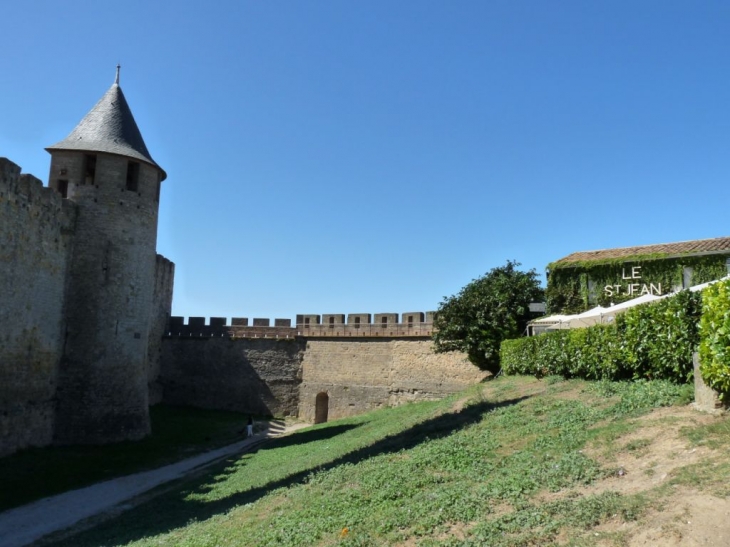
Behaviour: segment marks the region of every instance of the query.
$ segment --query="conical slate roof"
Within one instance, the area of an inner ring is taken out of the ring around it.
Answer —
[[[120,87],[117,80],[113,85],[65,139],[47,148],[49,152],[55,150],[69,150],[111,153],[133,158],[155,166],[162,171],[162,179],[166,179],[166,173],[152,158],[148,151],[128,104]]]

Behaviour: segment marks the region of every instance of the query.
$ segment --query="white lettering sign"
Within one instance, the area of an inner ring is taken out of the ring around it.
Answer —
[[[627,267],[622,268],[621,276],[623,281],[629,281],[629,283],[608,285],[604,286],[604,294],[607,297],[620,296],[630,296],[634,297],[641,296],[648,294],[660,296],[662,293],[661,283],[638,283],[634,280],[642,279],[641,270],[642,266],[631,266],[627,272]]]
[[[624,267],[622,270],[622,278],[623,280],[634,279],[640,279],[641,275],[640,270],[641,270],[641,266],[635,266],[631,268],[630,276],[626,274],[626,270]]]

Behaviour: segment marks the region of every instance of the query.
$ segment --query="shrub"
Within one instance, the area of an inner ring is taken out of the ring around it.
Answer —
[[[667,379],[676,383],[684,383],[692,378],[692,353],[699,344],[698,324],[701,308],[701,294],[683,291],[676,296],[632,308],[617,316],[615,323],[547,333],[534,337],[503,341],[501,355],[504,372],[508,374],[533,374],[541,376],[553,374],[590,379]],[[730,388],[730,375],[727,381]]]
[[[616,326],[610,325],[597,325],[588,329],[577,329],[569,331],[570,335],[570,343],[573,348],[574,357],[570,372],[571,376],[589,379],[616,379],[622,377],[622,365],[625,361],[624,348]]]
[[[524,330],[530,317],[529,304],[544,298],[535,269],[526,272],[520,271],[518,262],[508,261],[505,266],[497,267],[463,287],[459,293],[442,301],[435,317],[433,339],[435,352],[464,351],[472,363],[482,369],[494,373],[499,371],[499,358],[500,344],[503,340],[517,336]]]
[[[712,285],[703,291],[702,314],[700,325],[700,337],[701,341],[699,350],[702,376],[707,384],[720,393],[721,398],[726,402],[730,397],[730,279]]]
[[[698,323],[700,319],[702,296],[700,292],[681,291],[676,295],[657,302],[635,307],[616,317],[616,324],[626,348],[625,354],[626,364],[632,378],[669,379],[678,383],[689,382],[693,377],[692,355],[699,345]]]

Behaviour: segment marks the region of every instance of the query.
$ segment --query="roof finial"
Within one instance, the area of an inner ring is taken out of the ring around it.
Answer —
[[[117,64],[116,69],[116,76],[114,84],[119,85],[120,70],[121,66],[120,64]]]

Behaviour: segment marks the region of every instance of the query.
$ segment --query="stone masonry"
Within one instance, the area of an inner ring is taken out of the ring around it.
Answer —
[[[299,418],[309,422],[315,422],[316,397],[320,392],[328,395],[328,419],[335,419],[362,413],[386,406],[396,406],[410,401],[437,399],[464,389],[468,386],[483,380],[488,375],[468,362],[464,354],[456,352],[435,355],[431,340],[372,338],[363,338],[354,340],[312,339],[308,340],[302,364],[302,381],[299,391]]]
[[[7,159],[0,158],[0,421],[0,457],[28,447],[56,444],[95,444],[139,439],[150,433],[149,406],[158,402],[242,411],[262,415],[298,415],[309,422],[337,418],[414,400],[438,398],[485,378],[460,354],[433,354],[430,338],[434,313],[406,312],[400,323],[396,313],[300,315],[293,326],[290,319],[262,319],[234,318],[229,326],[225,318],[191,318],[186,326],[182,318],[170,317],[175,265],[156,253],[157,223],[161,184],[167,173],[152,159],[121,90],[118,70],[116,81],[66,138],[47,149],[51,156],[48,187]]]
[[[301,365],[306,344],[302,339],[241,338],[237,339],[217,337],[199,338],[164,338],[162,346],[162,359],[159,380],[165,403],[246,412],[255,414],[284,416],[297,414],[299,384],[301,380]]]
[[[161,183],[167,175],[150,156],[118,83],[118,79],[67,138],[48,148],[51,158],[48,188],[32,176],[20,174],[19,166],[0,158],[0,340],[0,457],[25,447],[77,443],[103,443],[140,438],[149,432],[149,401],[158,376],[161,334],[165,331],[171,304],[174,264],[156,254],[157,220]]]
[[[334,322],[332,330],[327,327],[329,316],[341,321],[345,314],[325,315],[322,329],[317,315],[298,316],[296,327],[277,327],[249,326],[246,319],[233,320],[228,327],[225,318],[212,318],[207,326],[204,318],[190,318],[187,325],[179,318],[172,318],[170,329],[162,343],[162,359],[159,381],[165,402],[278,416],[295,415],[308,422],[319,422],[316,399],[327,399],[326,419],[335,419],[412,401],[440,398],[483,380],[487,374],[473,366],[462,353],[435,354],[430,339],[422,334],[431,330],[431,323],[410,324],[409,318],[424,320],[424,313],[412,312],[403,315],[407,323],[398,323],[398,314],[376,314],[390,319],[385,331],[382,322],[375,324],[358,323],[358,328]],[[348,318],[366,317],[370,314],[351,314]],[[312,318],[307,329],[301,319]]]
[[[63,349],[65,324],[63,306],[77,207],[30,175],[20,175],[20,167],[4,158],[0,158],[0,289],[2,296],[0,309],[0,455],[12,452],[18,447],[47,445],[51,442],[53,435],[58,368]]]

